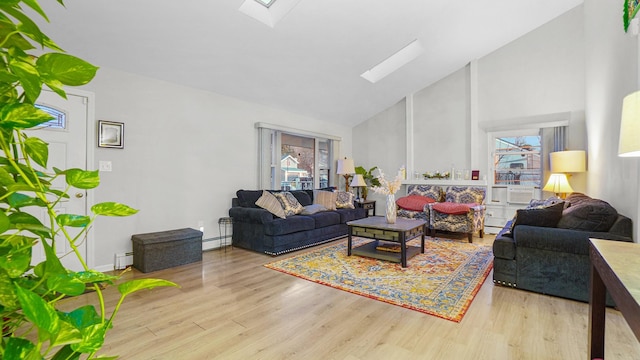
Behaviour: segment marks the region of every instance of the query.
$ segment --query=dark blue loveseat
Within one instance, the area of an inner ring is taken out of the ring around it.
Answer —
[[[548,216],[549,207],[539,212],[539,209],[519,210],[516,219],[509,221],[493,242],[494,261],[493,280],[497,284],[585,302],[588,302],[590,273],[589,238],[594,238],[632,242],[632,220],[620,214],[606,202],[592,198],[580,193],[572,193],[565,202],[559,204],[558,220]],[[515,220],[530,211],[530,221],[538,225],[526,222],[520,224]],[[552,221],[539,227],[540,222],[546,222],[545,218]],[[613,305],[609,296],[608,304]],[[514,220],[516,225],[512,227]]]

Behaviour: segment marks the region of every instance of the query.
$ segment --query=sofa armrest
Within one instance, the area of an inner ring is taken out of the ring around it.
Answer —
[[[526,225],[516,225],[513,231],[514,240],[517,248],[522,247],[539,249],[560,252],[589,255],[589,238],[596,238],[620,241],[633,241],[626,237],[604,232],[591,232],[558,228],[532,226]]]
[[[233,218],[234,222],[256,223],[263,224],[271,223],[274,219],[274,215],[265,209],[259,208],[236,207],[232,207],[229,211],[229,216]]]

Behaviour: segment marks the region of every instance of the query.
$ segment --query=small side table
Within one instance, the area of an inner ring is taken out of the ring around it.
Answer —
[[[230,217],[223,217],[218,219],[220,238],[220,247],[224,247],[226,253],[227,241],[227,237],[228,239],[227,233],[228,229],[233,223],[233,219]]]
[[[372,211],[372,216],[376,216],[376,211],[375,207],[376,201],[374,200],[365,200],[361,201],[355,201],[355,204],[356,208],[362,208],[367,210],[367,217],[369,216],[369,212]]]

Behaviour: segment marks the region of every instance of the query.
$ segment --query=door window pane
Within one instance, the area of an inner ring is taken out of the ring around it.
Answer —
[[[42,124],[38,127],[43,127],[53,129],[66,129],[66,114],[63,112],[51,107],[45,105],[35,104],[35,107],[46,112],[55,118]]]

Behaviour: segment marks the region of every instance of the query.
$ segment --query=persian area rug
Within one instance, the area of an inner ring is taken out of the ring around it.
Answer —
[[[493,266],[492,246],[428,237],[425,241],[425,254],[419,253],[409,260],[406,268],[402,268],[400,264],[353,255],[347,257],[347,239],[338,244],[314,250],[285,259],[267,263],[265,267],[331,287],[453,321],[460,322]],[[354,247],[367,243],[369,239],[354,238]],[[420,239],[414,239],[407,244],[420,247]]]

